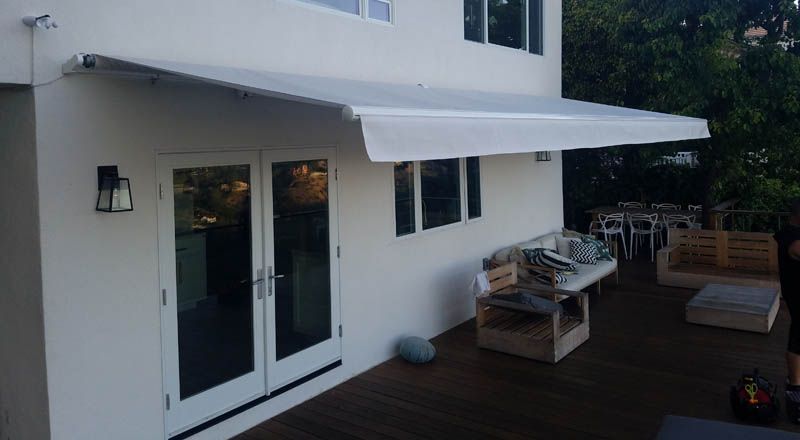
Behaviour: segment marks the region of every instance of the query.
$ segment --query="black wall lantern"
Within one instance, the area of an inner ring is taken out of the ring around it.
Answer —
[[[537,162],[548,162],[552,160],[550,151],[537,151],[535,156]]]
[[[98,184],[98,191],[99,191],[96,208],[97,211],[106,212],[124,212],[133,210],[132,198],[129,179],[118,177],[118,166],[97,166]]]

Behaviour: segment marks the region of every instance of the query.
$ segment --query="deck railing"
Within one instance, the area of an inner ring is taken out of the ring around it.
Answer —
[[[736,205],[741,201],[738,199],[729,199],[712,208],[710,212],[711,225],[717,230],[739,231],[746,232],[774,232],[780,230],[786,223],[790,214],[786,212],[736,209]]]

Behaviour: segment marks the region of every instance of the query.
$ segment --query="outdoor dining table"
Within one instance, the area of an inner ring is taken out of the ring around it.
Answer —
[[[666,209],[638,208],[630,208],[614,206],[600,206],[584,211],[587,213],[592,215],[592,220],[597,222],[599,214],[614,214],[618,213],[633,214],[647,214],[645,215],[660,214],[675,215],[694,216],[699,219],[702,218],[702,211]]]

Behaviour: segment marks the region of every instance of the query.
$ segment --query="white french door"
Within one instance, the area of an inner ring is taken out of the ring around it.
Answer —
[[[262,153],[262,172],[264,177],[265,199],[264,207],[267,280],[267,362],[268,388],[270,392],[339,359],[341,355],[339,296],[338,227],[335,148],[310,148],[309,149],[269,150]]]
[[[264,345],[264,300],[263,283],[258,282],[263,262],[262,188],[258,152],[232,152],[164,155],[159,157],[159,253],[162,302],[162,340],[167,434],[171,435],[188,429],[232,408],[264,395],[266,391]]]
[[[183,432],[247,402],[266,395],[341,358],[339,294],[338,231],[335,148],[296,149],[237,152],[166,154],[158,156],[159,201],[158,206],[160,283],[162,306],[162,344],[167,436]]]

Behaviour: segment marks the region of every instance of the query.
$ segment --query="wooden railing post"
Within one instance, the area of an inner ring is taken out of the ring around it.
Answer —
[[[717,262],[717,267],[722,268],[727,268],[729,263],[728,258],[728,231],[716,231]]]

